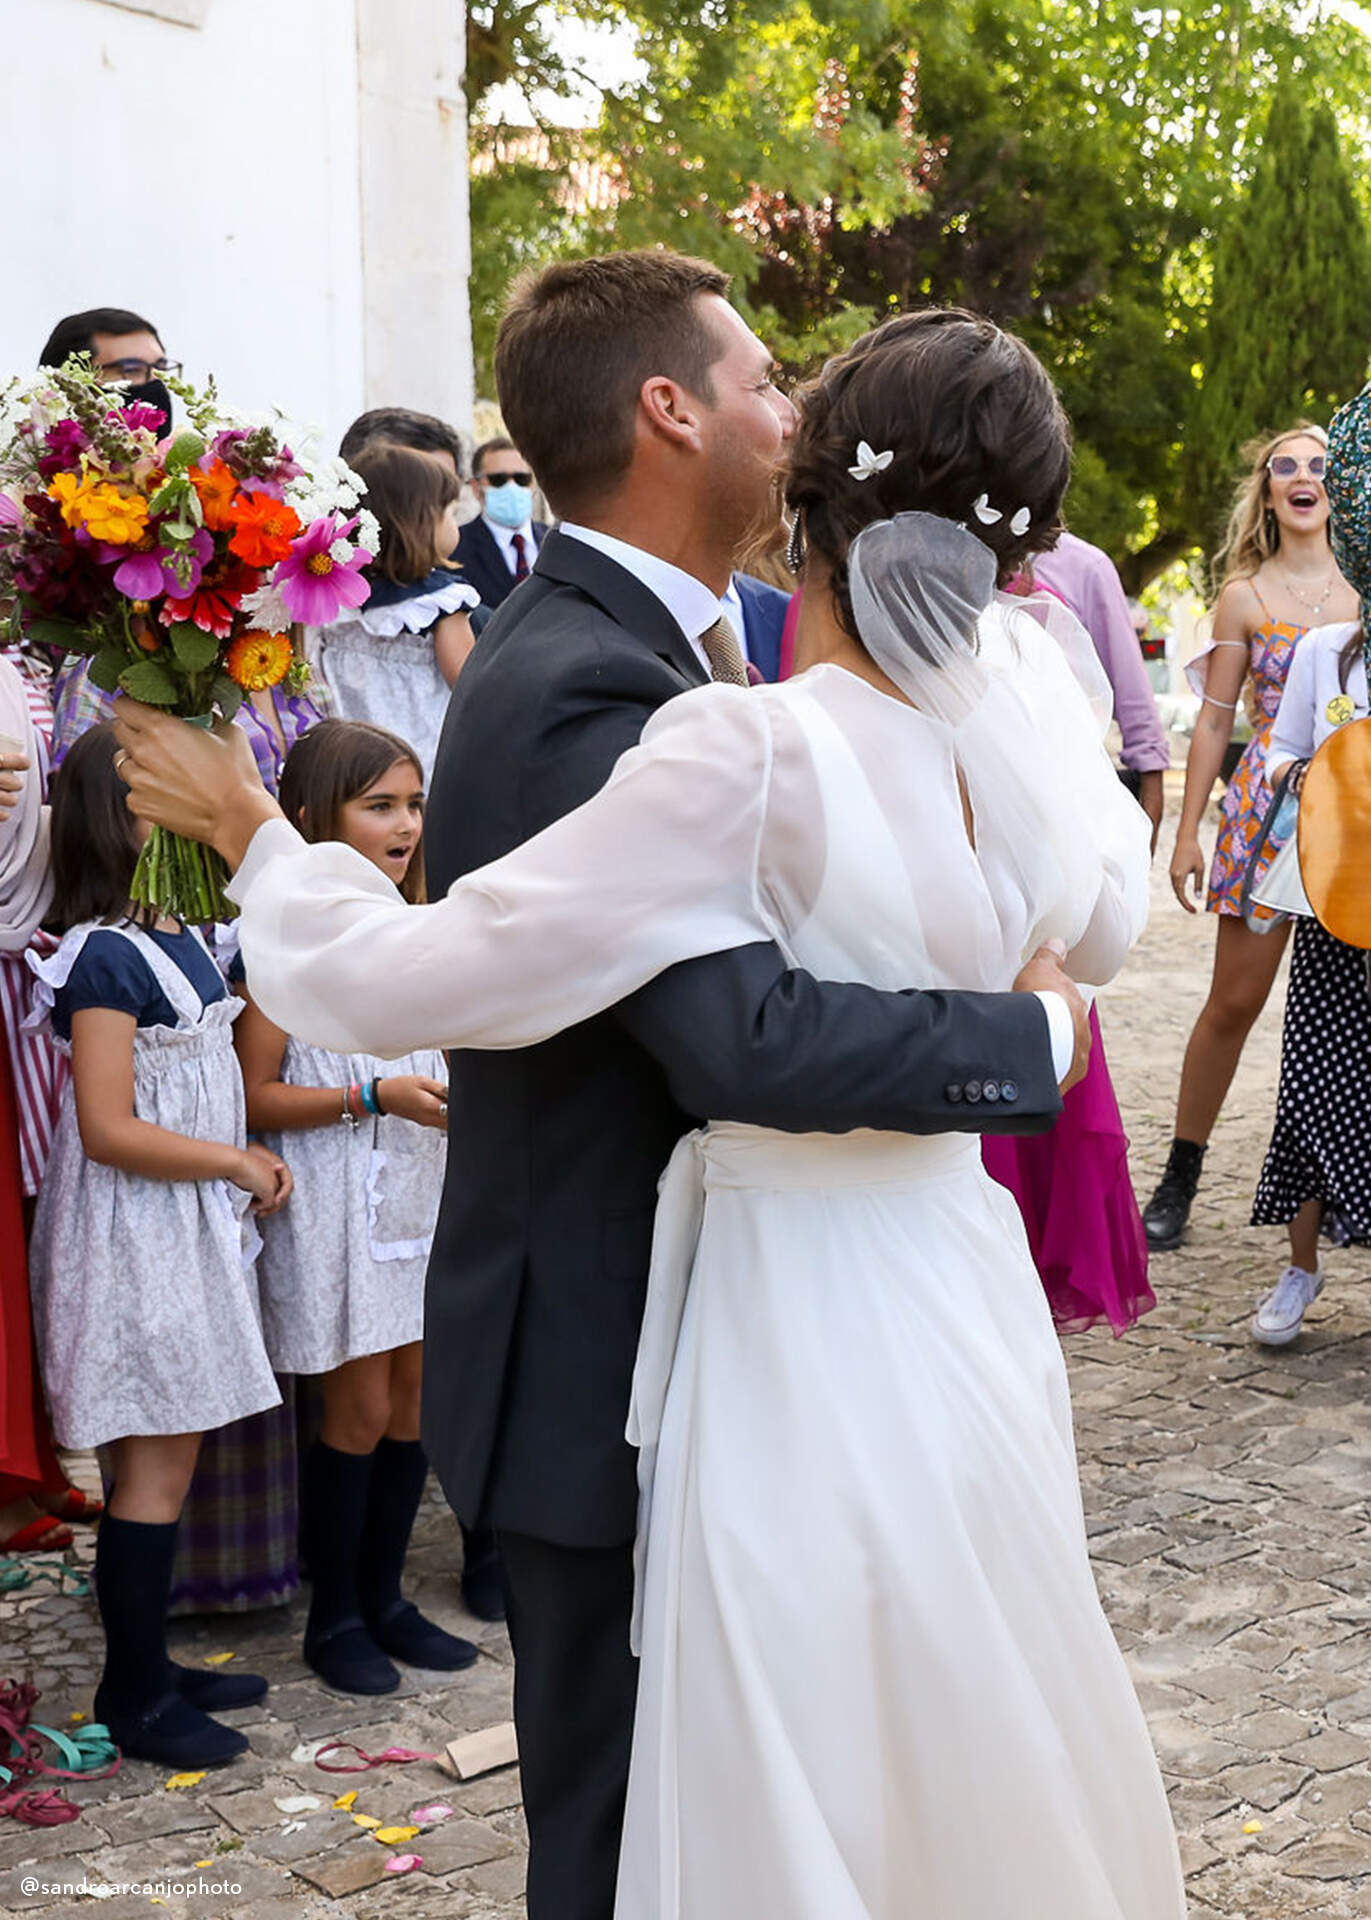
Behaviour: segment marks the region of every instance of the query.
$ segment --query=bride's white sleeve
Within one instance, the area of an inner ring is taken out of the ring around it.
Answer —
[[[1117,974],[1147,923],[1152,836],[1149,820],[1121,782],[1105,748],[1104,735],[1109,716],[1109,691],[1088,635],[1065,607],[1054,606],[1047,620],[1016,609],[1014,636],[1033,658],[1025,691],[1074,835],[1097,863],[1098,882],[1070,944],[1066,970],[1083,984],[1104,985]],[[1104,702],[1099,699],[1097,681],[1103,684]]]
[[[776,930],[757,878],[772,759],[767,703],[748,690],[715,685],[681,695],[659,711],[595,797],[503,858],[458,880],[444,899],[425,906],[407,905],[387,878],[363,856],[338,843],[308,844],[283,820],[260,827],[230,889],[241,908],[240,934],[250,991],[267,1016],[288,1032],[331,1049],[394,1057],[425,1047],[517,1047],[529,1045],[607,1008],[677,961],[773,937]]]

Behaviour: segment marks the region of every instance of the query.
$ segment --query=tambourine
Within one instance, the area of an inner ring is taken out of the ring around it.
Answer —
[[[1337,939],[1356,948],[1371,949],[1371,717],[1342,724],[1320,746],[1309,763],[1300,792],[1298,836],[1300,875],[1307,897],[1319,922]]]

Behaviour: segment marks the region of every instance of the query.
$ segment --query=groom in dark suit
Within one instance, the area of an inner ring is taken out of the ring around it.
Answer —
[[[636,1461],[623,1436],[647,1273],[657,1180],[679,1136],[702,1117],[824,1133],[864,1126],[913,1132],[1043,1130],[1059,1111],[1058,1082],[1084,1069],[1084,1010],[1052,958],[1036,958],[1011,994],[883,993],[858,985],[820,984],[762,943],[677,966],[613,1010],[532,1049],[452,1056],[448,1176],[428,1280],[423,1437],[451,1503],[466,1522],[495,1525],[505,1567],[524,1796],[530,1835],[529,1920],[610,1920],[637,1680],[629,1646]],[[460,874],[501,855],[596,792],[658,706],[694,685],[746,671],[719,611],[738,546],[765,509],[794,412],[772,383],[772,358],[726,302],[727,279],[704,263],[653,251],[556,265],[517,285],[500,331],[495,365],[503,414],[562,523],[542,544],[531,578],[493,619],[457,683],[442,739],[428,811],[427,866],[435,896]]]

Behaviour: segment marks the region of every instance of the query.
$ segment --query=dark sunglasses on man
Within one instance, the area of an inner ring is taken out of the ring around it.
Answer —
[[[1326,469],[1326,459],[1323,453],[1315,454],[1306,462],[1293,455],[1277,453],[1268,459],[1267,466],[1273,478],[1292,479],[1303,469],[1311,479],[1322,482]]]
[[[484,474],[476,476],[491,487],[499,488],[511,481],[526,487],[530,486],[534,480],[531,470],[517,470],[519,471]]]

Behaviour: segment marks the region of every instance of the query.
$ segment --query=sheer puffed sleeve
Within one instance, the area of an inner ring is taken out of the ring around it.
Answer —
[[[288,1032],[331,1049],[394,1057],[426,1046],[499,1048],[527,1046],[612,1005],[676,962],[772,937],[776,929],[757,877],[773,760],[767,703],[747,690],[711,685],[679,696],[652,718],[638,746],[623,756],[601,793],[505,857],[460,879],[442,901],[414,908],[366,858],[337,843],[307,845],[284,820],[260,827],[230,890],[241,907],[241,940],[250,991],[267,1016]]]
[[[1059,860],[1077,907],[1068,938],[1068,971],[1083,984],[1104,985],[1117,973],[1146,924],[1149,899],[1150,823],[1117,776],[1105,748],[1100,714],[1091,706],[1089,673],[1099,669],[1088,637],[1063,607],[1062,632],[1042,625],[1030,612],[1012,606],[1004,609],[1017,656],[1011,680],[1033,719],[1039,752],[1033,780],[1051,800],[1039,829],[1047,839],[1066,830]],[[1081,673],[1073,649],[1077,644],[1089,671]],[[1050,925],[1037,930],[1044,936],[1066,930]]]

